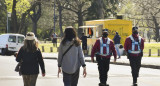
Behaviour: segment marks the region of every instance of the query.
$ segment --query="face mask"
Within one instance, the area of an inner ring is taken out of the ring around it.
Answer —
[[[133,34],[138,34],[138,31],[134,31]]]
[[[108,34],[107,33],[103,33],[103,37],[106,37],[104,38],[108,37]]]

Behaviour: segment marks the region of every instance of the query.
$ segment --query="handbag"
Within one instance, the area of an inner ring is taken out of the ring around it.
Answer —
[[[20,77],[22,74],[21,68],[22,62],[21,60],[16,66],[15,69],[16,72],[19,72]]]

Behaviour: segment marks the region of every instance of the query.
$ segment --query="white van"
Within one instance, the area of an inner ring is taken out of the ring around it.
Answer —
[[[22,45],[23,47],[23,43],[25,36],[21,34],[3,34],[1,35],[0,36],[0,54],[5,55],[14,54],[14,52],[17,52],[21,47]]]

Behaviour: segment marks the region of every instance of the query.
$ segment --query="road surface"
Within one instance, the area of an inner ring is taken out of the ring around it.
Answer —
[[[23,81],[21,77],[22,76],[19,76],[17,72],[14,71],[14,69],[17,63],[14,56],[0,56],[0,86],[23,86]],[[111,86],[132,86],[132,82],[131,71],[129,66],[117,65],[110,65],[110,67],[108,79],[108,84]],[[46,76],[44,77],[42,77],[40,73],[37,82],[37,86],[63,86],[62,75],[60,75],[60,78],[57,78],[57,61],[54,59],[44,59],[45,63],[46,71]],[[140,72],[140,76],[138,80],[138,86],[160,86],[160,70],[157,69],[141,68]],[[97,64],[95,63],[86,62],[87,68],[87,73],[88,73],[86,78],[83,78],[82,74],[82,70],[80,73],[81,73],[80,76],[78,86],[98,86],[99,80],[98,72],[97,68]]]

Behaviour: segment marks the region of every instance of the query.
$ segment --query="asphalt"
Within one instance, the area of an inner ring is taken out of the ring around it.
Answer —
[[[141,63],[141,67],[150,68],[156,69],[160,69],[160,57],[143,57]],[[110,63],[112,64],[119,65],[124,65],[129,66],[129,64],[130,66],[129,61],[126,56],[121,56],[121,58],[119,59],[117,59],[116,63],[113,62],[114,58],[112,55]],[[52,59],[56,60],[58,57],[58,53],[42,53],[42,54],[45,60],[46,59]],[[91,62],[91,58],[89,56],[85,56],[85,61],[87,62]]]

